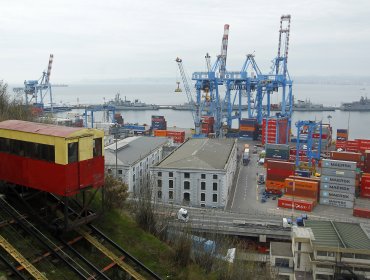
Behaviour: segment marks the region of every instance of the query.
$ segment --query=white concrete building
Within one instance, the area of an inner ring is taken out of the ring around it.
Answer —
[[[180,204],[198,207],[210,207],[225,208],[236,170],[237,162],[237,149],[236,140],[232,139],[209,139],[190,139],[173,152],[167,157],[156,165],[151,168],[152,174],[156,181],[156,190],[153,191],[158,199],[166,203],[171,203]]]
[[[360,224],[329,221],[314,221],[310,220],[305,222],[305,227],[292,227],[292,243],[285,243],[285,245],[278,245],[271,243],[270,257],[271,271],[278,273],[279,279],[296,280],[323,280],[346,279],[370,279],[370,238]],[[291,253],[286,252],[287,247],[291,247]],[[282,250],[283,246],[286,250]]]
[[[136,192],[143,181],[148,179],[150,166],[156,164],[162,160],[162,148],[170,142],[167,138],[157,137],[135,136],[136,137],[130,137],[117,141],[117,154],[116,151],[116,143],[111,144],[105,148],[105,169],[110,173],[117,176],[128,185],[128,191],[132,193]],[[117,174],[116,171],[116,158],[117,160]]]

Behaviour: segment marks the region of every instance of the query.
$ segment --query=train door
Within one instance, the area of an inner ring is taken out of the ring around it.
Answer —
[[[92,137],[81,137],[83,138],[79,138],[79,159],[78,163],[79,175],[79,187],[81,188],[85,188],[91,186],[92,186],[94,173],[93,162],[92,160],[93,156],[93,141]]]

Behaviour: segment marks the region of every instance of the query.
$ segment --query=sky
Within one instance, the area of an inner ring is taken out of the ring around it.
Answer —
[[[130,79],[131,78],[150,78],[154,79],[179,76],[175,57],[182,57],[186,72],[204,71],[206,67],[204,56],[208,52],[213,60],[220,52],[223,27],[227,22],[230,26],[227,67],[229,71],[240,71],[247,53],[254,53],[257,63],[263,72],[269,73],[272,59],[277,55],[280,15],[291,14],[291,26],[288,67],[291,76],[370,76],[370,0],[345,1],[339,0],[268,0],[253,1],[247,0],[185,0],[126,1],[106,0],[102,1],[62,0],[2,0],[0,23],[0,79],[8,83],[22,84],[24,80],[38,79],[46,68],[50,53],[54,54],[54,61],[51,76],[51,83],[73,83]]]

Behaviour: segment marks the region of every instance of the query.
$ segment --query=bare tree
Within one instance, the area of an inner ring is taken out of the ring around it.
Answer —
[[[123,182],[117,179],[113,176],[109,174],[105,174],[104,192],[105,204],[108,209],[117,208],[117,209],[121,209],[128,196],[128,185]]]

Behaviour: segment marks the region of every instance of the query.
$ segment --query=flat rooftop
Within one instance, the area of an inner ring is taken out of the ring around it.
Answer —
[[[270,243],[271,255],[274,256],[293,257],[292,250],[292,245],[291,243],[283,242],[272,242]]]
[[[236,141],[232,139],[211,139],[205,138],[203,139],[190,139],[187,141],[156,166],[163,168],[188,169],[198,169],[213,170],[211,169],[223,170],[229,159],[230,155]]]
[[[130,137],[117,141],[117,164],[120,165],[129,166],[133,164],[142,158],[146,156],[154,150],[168,142],[168,138],[158,137],[137,136],[133,137]],[[105,150],[105,164],[111,165],[115,165],[116,161],[116,142],[104,148]]]
[[[370,250],[370,239],[360,225],[361,224],[330,221],[319,221],[307,220],[305,223],[305,227],[311,228],[314,236],[314,240],[312,240],[313,245],[318,246],[323,246],[327,247],[355,249],[366,250]]]

